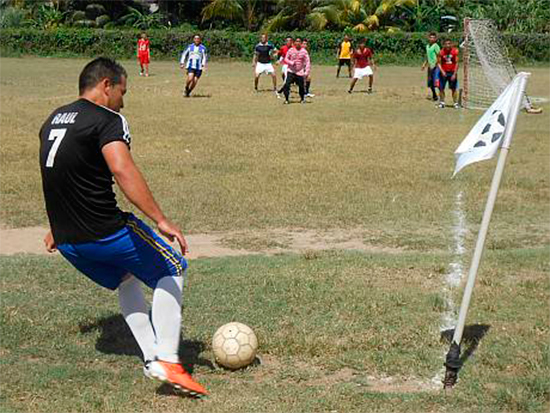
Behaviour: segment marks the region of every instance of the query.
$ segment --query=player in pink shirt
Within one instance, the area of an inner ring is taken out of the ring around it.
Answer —
[[[285,104],[289,104],[290,86],[294,83],[298,85],[301,103],[305,103],[305,81],[310,72],[310,60],[309,55],[306,49],[302,47],[302,42],[300,38],[295,38],[294,45],[287,53],[284,60],[284,64],[288,65],[288,69],[284,87]]]

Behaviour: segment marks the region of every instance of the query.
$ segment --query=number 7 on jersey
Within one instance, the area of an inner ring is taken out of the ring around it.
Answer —
[[[62,129],[52,129],[49,135],[48,140],[53,140],[54,142],[51,147],[46,161],[46,167],[53,167],[56,154],[61,143],[68,129],[64,128]]]

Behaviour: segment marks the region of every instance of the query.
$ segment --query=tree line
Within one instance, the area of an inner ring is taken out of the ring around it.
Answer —
[[[465,17],[478,18],[489,18],[495,21],[500,31],[515,33],[550,33],[550,2],[539,0],[45,0],[0,0],[0,28],[32,27],[46,29],[54,29],[58,27],[84,27],[108,29],[130,27],[142,30],[157,28],[176,28],[204,30],[259,31],[277,32],[298,30],[319,31],[335,31],[353,33],[450,31],[461,30],[462,21]]]

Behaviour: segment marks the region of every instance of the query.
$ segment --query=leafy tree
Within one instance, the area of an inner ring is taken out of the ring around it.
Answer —
[[[310,24],[311,14],[314,8],[319,4],[319,0],[278,0],[277,7],[279,11],[276,15],[270,18],[266,23],[264,27],[265,31],[276,31],[284,29],[306,29]]]
[[[148,29],[166,27],[163,23],[165,19],[163,15],[159,11],[153,12],[155,13],[142,12],[132,7],[128,7],[129,13],[124,16],[119,20],[122,24],[129,25],[135,28],[142,30],[146,30]]]
[[[211,0],[203,9],[201,13],[202,17],[202,22],[211,21],[210,28],[214,21],[222,19],[226,21],[230,21],[243,24],[246,29],[253,30],[257,27],[259,22],[274,3],[272,0]]]
[[[66,13],[59,10],[59,5],[54,5],[42,4],[32,12],[32,17],[28,20],[28,24],[35,27],[43,29],[54,29],[62,25],[63,20],[65,19]]]
[[[323,30],[331,28],[340,30],[351,27],[354,31],[362,32],[383,29],[391,31],[396,30],[402,23],[395,17],[407,7],[415,6],[419,0],[314,0],[310,1],[298,0],[279,0],[279,12],[267,22],[266,29],[270,30],[291,29],[300,29]]]

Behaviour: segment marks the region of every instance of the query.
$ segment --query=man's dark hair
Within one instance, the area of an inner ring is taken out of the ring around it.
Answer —
[[[429,33],[429,36],[437,36],[436,32],[433,32],[433,31]]]
[[[451,42],[452,44],[452,40],[449,38],[445,38],[447,39],[443,39],[442,43]]]
[[[86,65],[79,76],[79,93],[82,94],[88,89],[92,88],[98,84],[103,79],[108,78],[113,85],[120,84],[122,76],[127,77],[127,71],[118,63],[112,59],[104,57],[100,57],[93,60]]]

